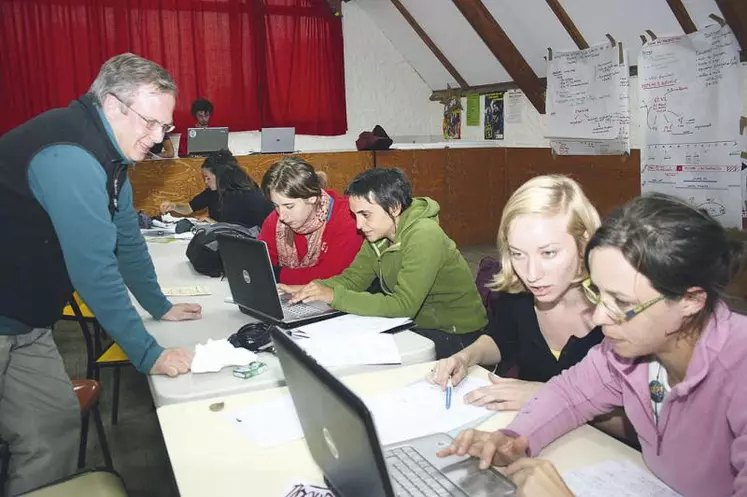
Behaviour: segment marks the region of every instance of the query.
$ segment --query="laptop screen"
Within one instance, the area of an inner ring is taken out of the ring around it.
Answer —
[[[339,497],[377,497],[394,495],[386,469],[383,455],[370,412],[363,402],[341,382],[309,356],[285,334],[274,326],[270,334],[301,424],[310,453],[325,476],[327,482]]]

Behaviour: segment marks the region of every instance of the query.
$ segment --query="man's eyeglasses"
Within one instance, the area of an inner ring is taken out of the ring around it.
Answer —
[[[152,131],[157,129],[160,127],[164,136],[175,129],[175,127],[172,123],[164,124],[157,120],[147,118],[138,112],[129,105],[122,101],[117,95],[111,94],[115,99],[134,113],[144,121],[148,130]]]
[[[598,290],[592,283],[591,279],[588,278],[582,282],[582,287],[587,298],[591,303],[597,306],[601,304],[604,308],[607,314],[617,325],[629,321],[639,314],[665,298],[665,295],[660,295],[642,304],[638,305],[625,312],[616,305],[603,300]]]

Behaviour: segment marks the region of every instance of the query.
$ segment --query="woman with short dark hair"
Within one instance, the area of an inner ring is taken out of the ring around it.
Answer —
[[[448,357],[476,340],[487,324],[487,316],[469,267],[453,241],[444,232],[438,222],[439,204],[428,197],[413,198],[410,182],[401,170],[377,168],[368,170],[356,176],[345,191],[350,200],[350,209],[356,217],[358,228],[367,240],[350,267],[337,277],[315,281],[303,287],[280,286],[281,290],[292,294],[291,302],[320,300],[339,310],[359,315],[412,318],[417,326],[414,331],[434,340],[437,358]],[[377,277],[380,283],[382,293],[371,293],[367,291]]]
[[[491,433],[469,430],[460,434],[442,456],[471,454],[480,457],[482,467],[511,464],[506,472],[514,477],[525,495],[572,495],[550,462],[523,458],[536,455],[552,441],[596,416],[622,406],[638,435],[647,467],[660,479],[684,496],[747,496],[747,317],[731,312],[722,300],[724,288],[745,262],[745,243],[730,240],[718,221],[680,199],[659,193],[634,199],[607,218],[586,246],[585,258],[591,277],[584,284],[589,300],[597,306],[593,316],[607,338],[575,366],[550,380],[504,430]]]

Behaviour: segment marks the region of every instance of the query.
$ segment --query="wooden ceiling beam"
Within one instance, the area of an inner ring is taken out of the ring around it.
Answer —
[[[572,20],[558,0],[546,0],[546,2],[555,15],[579,49],[583,50],[589,48],[589,45],[584,38]]]
[[[682,28],[685,34],[690,34],[696,32],[697,28],[689,14],[682,0],[666,0],[672,12]]]
[[[742,51],[747,51],[747,1],[743,0],[715,0],[722,13],[725,20],[730,26],[741,47]]]
[[[542,115],[545,111],[545,102],[544,89],[538,77],[506,34],[484,5],[481,0],[451,0],[518,86],[527,96],[534,106]]]
[[[409,12],[400,0],[391,0],[391,2],[421,39],[443,66],[462,88],[467,88],[469,85],[438,47]]]

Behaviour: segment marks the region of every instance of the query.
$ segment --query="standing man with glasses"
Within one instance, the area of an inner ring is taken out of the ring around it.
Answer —
[[[129,53],[108,59],[87,94],[63,108],[45,112],[0,137],[0,220],[7,236],[0,249],[0,435],[10,446],[11,456],[6,492],[13,496],[74,473],[80,432],[80,408],[50,331],[75,288],[110,335],[118,342],[139,372],[175,376],[189,371],[193,353],[185,349],[161,347],[145,328],[128,295],[128,287],[141,305],[156,319],[175,321],[201,318],[201,306],[194,304],[171,304],[161,292],[149,254],[138,227],[127,167],[145,158],[151,146],[173,128],[172,116],[177,88],[170,75],[159,65]]]

